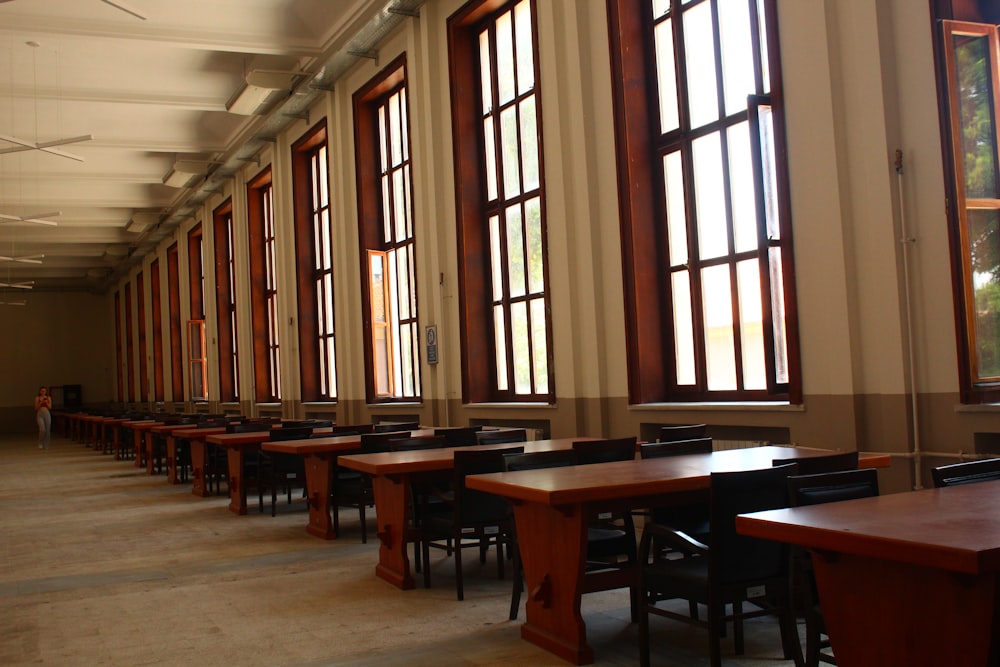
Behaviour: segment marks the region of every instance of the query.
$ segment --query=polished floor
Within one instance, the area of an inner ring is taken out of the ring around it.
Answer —
[[[57,436],[49,450],[40,450],[31,436],[0,436],[0,665],[111,666],[167,665],[316,666],[331,665],[563,665],[568,664],[519,638],[519,623],[506,620],[511,583],[495,579],[495,563],[467,562],[465,602],[455,601],[452,561],[443,554],[432,554],[433,588],[401,591],[374,577],[377,544],[362,544],[356,515],[343,513],[343,538],[328,543],[305,533],[306,516],[303,505],[282,506],[277,518],[255,512],[241,518],[228,512],[226,497],[193,497],[189,485],[179,485]],[[583,613],[599,665],[636,665],[636,627],[628,621],[628,598],[624,590],[584,596]],[[707,637],[702,631],[654,617],[654,666],[707,666]],[[726,666],[785,667],[793,663],[782,660],[775,622],[766,618],[749,624],[746,656],[733,656],[731,643],[722,645]]]

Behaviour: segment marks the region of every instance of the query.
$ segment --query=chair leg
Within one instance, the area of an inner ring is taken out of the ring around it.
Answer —
[[[649,667],[650,662],[649,614],[646,604],[651,604],[645,598],[645,589],[643,585],[642,589],[644,598],[640,607],[638,623],[639,625],[638,637],[639,651],[639,661],[640,667]]]
[[[359,516],[361,528],[361,539],[363,544],[367,544],[367,533],[366,518],[365,503],[363,500],[359,502]]]
[[[431,576],[430,573],[429,546],[429,540],[425,535],[423,540],[422,540],[420,545],[423,556],[423,576],[425,589],[429,589]]]
[[[738,655],[743,655],[745,651],[743,627],[743,608],[741,600],[733,602],[733,614],[734,620],[733,624],[734,630],[734,635],[735,653]]]
[[[456,584],[457,600],[460,601],[464,600],[464,589],[462,561],[461,537],[457,536],[455,543],[454,556],[456,580]]]
[[[725,604],[718,601],[709,600],[707,613],[709,628],[710,650],[710,661],[711,667],[721,667],[721,641],[722,631],[725,622],[724,618]]]

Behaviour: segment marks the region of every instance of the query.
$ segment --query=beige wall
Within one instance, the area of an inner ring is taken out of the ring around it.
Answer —
[[[335,243],[340,422],[411,414],[437,424],[485,421],[547,423],[552,435],[638,433],[643,424],[698,422],[750,429],[787,429],[790,442],[825,447],[896,452],[899,456],[892,476],[897,487],[908,486],[914,448],[955,454],[974,450],[975,434],[1000,430],[994,409],[958,410],[958,377],[930,18],[926,4],[903,0],[847,1],[800,0],[778,3],[785,96],[804,398],[802,405],[682,405],[632,406],[628,405],[619,229],[608,40],[604,2],[553,0],[538,3],[540,81],[557,402],[553,406],[465,405],[461,402],[455,208],[445,19],[462,5],[459,0],[431,0],[378,47],[378,62],[362,58],[311,111],[309,122],[296,121],[261,158],[192,218],[205,221],[206,257],[211,257],[211,210],[231,194],[238,220],[244,211],[244,182],[269,162],[273,165],[278,226],[283,324],[283,411],[288,416],[322,411],[323,407],[299,404],[292,244],[289,145],[321,117],[328,120]],[[410,104],[421,326],[438,325],[441,363],[423,367],[423,404],[382,407],[365,405],[361,305],[351,94],[401,53],[406,53]],[[907,289],[911,292],[916,411],[910,400]],[[249,348],[249,295],[240,294],[241,344]],[[252,395],[249,354],[242,356],[241,392]],[[901,178],[893,167],[897,148],[905,157]],[[212,298],[206,300],[210,331],[215,316]],[[181,234],[182,276],[186,275],[185,243]],[[901,244],[904,221],[913,243]],[[213,279],[209,274],[205,292],[211,296]]]
[[[0,306],[0,432],[34,431],[33,398],[41,385],[53,386],[54,407],[60,407],[62,396],[62,384],[81,384],[83,399],[89,403],[104,403],[111,400],[114,374],[114,332],[110,297],[82,294],[27,292],[17,295],[28,303],[24,306]]]

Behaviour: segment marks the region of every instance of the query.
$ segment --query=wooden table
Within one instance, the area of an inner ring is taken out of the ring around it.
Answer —
[[[332,490],[332,480],[338,455],[355,452],[360,449],[360,435],[349,435],[301,440],[266,442],[261,445],[261,449],[272,452],[302,456],[304,460],[309,513],[309,520],[306,529],[310,534],[326,539],[333,539],[337,537],[331,517],[330,495]]]
[[[824,618],[838,665],[842,667],[880,667],[884,665],[990,667],[1000,664],[1000,559],[1000,482],[995,481],[745,515],[737,518],[737,529],[745,534],[792,543],[810,549]]]
[[[830,452],[769,446],[662,458],[472,476],[466,479],[468,487],[501,495],[512,501],[527,590],[526,620],[521,629],[522,637],[575,664],[593,663],[594,654],[586,639],[586,627],[580,610],[581,598],[585,590],[584,575],[588,524],[597,512],[665,506],[707,491],[711,472],[739,471],[772,467],[772,459],[813,456]],[[889,466],[889,456],[863,456],[861,466]]]
[[[178,470],[178,440],[188,440],[192,437],[187,431],[196,431],[195,435],[207,436],[209,434],[226,432],[224,426],[197,429],[196,424],[186,423],[188,424],[165,424],[152,427],[152,433],[160,435],[165,438],[165,452],[167,475],[167,481],[171,484],[177,484],[181,481]]]
[[[475,449],[500,449],[523,445],[528,452],[571,448],[573,441],[593,439],[580,437],[516,443],[378,453],[340,456],[337,464],[372,476],[378,526],[377,534],[380,544],[376,575],[404,590],[413,588],[415,583],[410,569],[406,538],[411,519],[409,503],[412,482],[447,479],[454,467],[453,451]]]
[[[134,465],[141,468],[144,463],[142,455],[144,451],[144,434],[154,425],[158,423],[154,420],[149,419],[147,420],[134,420],[122,422],[121,427],[129,429],[133,432],[132,441],[133,451],[135,458]]]
[[[201,497],[207,497],[210,493],[206,482],[207,448],[206,439],[209,435],[222,434],[226,432],[226,427],[196,428],[189,425],[188,429],[176,431],[171,435],[174,442],[174,456],[176,460],[176,441],[180,439],[186,440],[188,444],[192,470],[192,494]],[[169,464],[169,453],[170,443],[168,439],[168,466]]]

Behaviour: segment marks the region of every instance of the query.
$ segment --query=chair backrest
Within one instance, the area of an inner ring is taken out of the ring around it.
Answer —
[[[791,506],[804,506],[859,498],[879,496],[878,472],[873,468],[860,469],[814,474],[790,476],[787,481],[789,494],[789,502]]]
[[[282,441],[308,439],[312,436],[313,426],[296,426],[294,427],[284,426],[279,429],[273,429],[270,435],[271,441]]]
[[[705,437],[707,426],[706,424],[691,424],[689,425],[664,426],[660,427],[659,442],[669,442],[696,439]]]
[[[479,445],[511,443],[527,441],[527,433],[525,429],[504,429],[500,430],[481,431],[476,433],[477,440]]]
[[[444,437],[424,436],[419,437],[406,437],[391,439],[388,440],[389,451],[401,451],[442,448],[446,446]]]
[[[332,425],[330,428],[330,433],[325,434],[323,437],[327,437],[349,435],[356,435],[370,433],[374,433],[374,424],[368,423],[367,424],[349,425]]]
[[[510,515],[510,503],[504,498],[490,493],[465,488],[465,478],[470,475],[504,471],[504,455],[524,452],[523,446],[490,450],[460,449],[454,452],[454,478],[453,485],[456,510],[463,525],[501,520]]]
[[[410,437],[410,431],[404,431],[400,432],[370,433],[362,433],[360,436],[360,445],[361,453],[369,453],[386,452],[390,451],[390,441],[396,439],[401,439]]]
[[[782,576],[787,570],[787,549],[783,543],[744,536],[735,531],[735,517],[740,514],[788,507],[787,478],[798,471],[795,463],[783,466],[747,471],[712,473],[710,480],[710,566],[719,582],[725,585]]]
[[[272,424],[269,422],[238,422],[236,423],[231,423],[226,426],[227,433],[238,433],[257,432],[270,431]]]
[[[857,469],[859,456],[857,451],[847,452],[796,458],[781,458],[773,459],[772,464],[778,466],[794,463],[798,464],[798,475],[809,475]]]
[[[705,454],[713,452],[713,442],[711,438],[696,438],[694,439],[640,444],[640,457],[644,459],[665,457],[688,454]]]
[[[532,452],[508,453],[503,456],[504,471],[513,471],[539,469],[577,465],[576,453],[571,449]]]
[[[631,460],[635,460],[637,439],[634,435],[624,438],[573,442],[572,447],[579,464],[589,464]]]
[[[482,430],[482,426],[471,426],[469,427],[435,429],[434,434],[437,437],[443,437],[446,441],[445,447],[458,447],[469,446],[479,444],[477,434]]]
[[[419,428],[419,422],[385,422],[374,425],[374,432],[377,433],[407,431],[415,430]]]
[[[938,488],[942,487],[996,480],[1000,479],[1000,458],[994,458],[940,466],[932,469],[932,477],[934,486]]]

